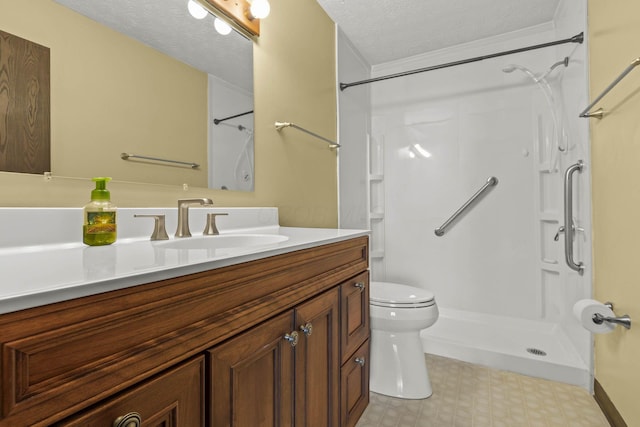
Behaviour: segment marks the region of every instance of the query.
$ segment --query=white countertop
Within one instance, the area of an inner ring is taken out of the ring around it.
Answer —
[[[0,241],[11,242],[0,246],[0,314],[180,276],[195,273],[367,235],[367,230],[357,230],[280,227],[271,208],[226,208],[207,209],[206,212],[229,212],[229,216],[217,218],[221,234],[277,234],[288,237],[285,241],[255,247],[204,249],[178,249],[163,247],[163,241],[153,242],[148,239],[154,222],[151,218],[146,225],[138,219],[130,221],[134,213],[165,213],[167,217],[167,232],[172,237],[174,229],[174,210],[149,208],[118,210],[118,240],[113,245],[89,247],[81,243],[81,232],[70,233],[73,238],[59,239],[68,224],[81,231],[82,211],[77,209],[65,209],[49,210],[0,208]],[[12,220],[16,230],[20,228],[15,222],[25,221],[33,225],[34,217],[45,224],[39,227],[49,231],[34,232],[21,242],[5,221]],[[192,212],[190,221],[193,239],[216,239],[216,236],[201,236],[204,212]]]

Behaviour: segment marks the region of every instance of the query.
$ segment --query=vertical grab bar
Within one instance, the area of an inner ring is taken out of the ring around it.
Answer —
[[[576,263],[573,258],[573,242],[576,228],[573,222],[573,175],[576,171],[581,172],[585,163],[580,159],[577,163],[572,165],[566,170],[564,180],[564,214],[565,248],[565,255],[566,261],[569,267],[578,272],[581,276],[584,272],[584,266],[582,262]]]

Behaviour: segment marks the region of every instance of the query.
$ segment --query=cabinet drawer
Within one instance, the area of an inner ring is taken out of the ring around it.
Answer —
[[[351,427],[355,425],[369,403],[369,340],[366,340],[343,365],[341,369],[341,426],[346,427]]]
[[[345,282],[341,286],[341,344],[342,364],[346,361],[355,350],[359,348],[362,344],[370,336],[369,303],[369,276],[368,272],[364,272]]]
[[[204,356],[199,356],[103,403],[94,408],[80,415],[56,424],[60,427],[100,427],[117,425],[113,422],[120,417],[125,418],[133,413],[138,413],[145,427],[177,426],[184,427],[199,427],[204,425]],[[137,425],[125,423],[124,425]]]

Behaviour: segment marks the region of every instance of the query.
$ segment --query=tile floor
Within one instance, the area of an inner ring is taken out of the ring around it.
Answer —
[[[437,356],[427,355],[427,364],[434,392],[430,398],[422,400],[402,400],[372,393],[369,406],[355,427],[584,427],[609,427],[608,423],[594,399],[587,391],[579,387],[507,372]]]

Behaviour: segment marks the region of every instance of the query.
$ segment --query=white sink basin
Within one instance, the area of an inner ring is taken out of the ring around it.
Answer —
[[[206,236],[200,236],[184,238],[156,243],[156,246],[167,249],[190,249],[197,250],[220,249],[233,249],[250,248],[280,243],[289,240],[287,236],[275,234],[230,234],[226,235]]]

